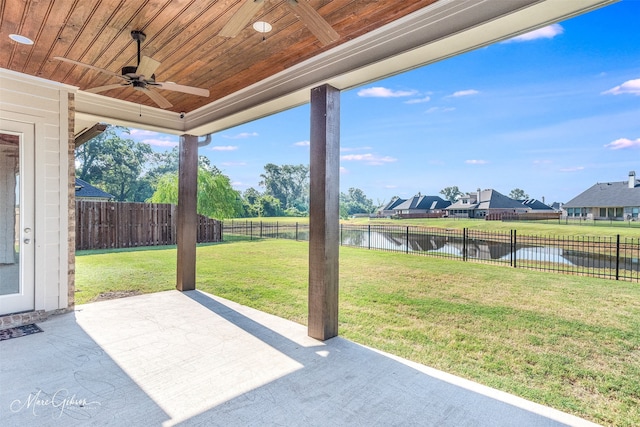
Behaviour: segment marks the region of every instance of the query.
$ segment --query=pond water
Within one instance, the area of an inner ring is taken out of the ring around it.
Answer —
[[[407,234],[400,233],[360,230],[344,230],[341,237],[341,245],[401,252],[417,252],[436,253],[456,257],[463,257],[465,250],[467,258],[483,260],[489,260],[508,263],[514,261],[533,261],[541,263],[552,263],[600,269],[616,269],[616,256],[585,251],[575,250],[575,244],[572,244],[571,249],[555,246],[517,245],[515,249],[508,243],[476,239],[467,239],[466,244],[461,237],[440,236],[424,234]],[[619,268],[634,271],[640,271],[640,265],[637,257],[627,257],[621,256],[619,262]]]
[[[340,245],[407,253],[431,253],[435,255],[458,258],[476,259],[508,264],[525,264],[530,266],[533,262],[540,266],[555,265],[561,269],[564,265],[571,271],[581,268],[596,270],[605,270],[616,271],[616,262],[620,271],[625,270],[636,273],[640,271],[640,247],[636,245],[627,252],[622,251],[618,261],[611,253],[610,242],[603,242],[600,248],[586,248],[590,242],[558,241],[558,245],[527,245],[517,244],[515,248],[503,239],[509,240],[509,234],[496,234],[496,240],[468,238],[464,242],[459,230],[452,231],[451,235],[441,235],[401,231],[397,228],[391,231],[362,228],[349,228],[345,226],[340,230]],[[288,239],[309,240],[308,226],[296,228],[289,226],[255,228],[247,229],[242,234],[251,234],[256,237],[281,238]]]

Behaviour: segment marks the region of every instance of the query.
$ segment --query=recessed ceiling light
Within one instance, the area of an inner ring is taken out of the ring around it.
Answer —
[[[266,33],[271,31],[272,30],[272,26],[268,23],[263,21],[258,21],[253,24],[253,26],[254,30],[261,33]]]
[[[24,36],[17,34],[10,34],[9,37],[12,40],[18,43],[28,45],[33,45],[34,43],[32,40]]]

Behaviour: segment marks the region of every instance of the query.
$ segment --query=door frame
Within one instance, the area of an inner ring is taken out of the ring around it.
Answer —
[[[19,147],[20,187],[19,192],[20,218],[19,287],[19,293],[0,295],[0,315],[30,311],[35,310],[35,189],[35,124],[16,121],[0,117],[0,133],[15,135],[20,138]],[[24,243],[25,239],[30,239],[29,244]],[[27,234],[26,229],[30,230]]]

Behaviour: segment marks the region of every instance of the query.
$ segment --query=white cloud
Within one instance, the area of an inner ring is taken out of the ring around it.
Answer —
[[[372,148],[373,147],[369,147],[365,146],[366,147],[341,147],[340,150],[342,152],[347,152],[360,151],[371,150]]]
[[[341,166],[340,169],[340,174],[348,174],[349,172],[349,170]]]
[[[489,162],[485,160],[475,159],[471,159],[469,160],[465,160],[465,163],[468,164],[477,165],[481,165],[488,164]]]
[[[223,166],[245,166],[248,164],[245,162],[224,162],[220,164]]]
[[[614,95],[627,94],[640,95],[640,79],[635,79],[627,81],[622,84],[604,92],[601,94],[610,94]]]
[[[503,43],[520,42],[524,42],[536,40],[541,39],[551,39],[558,35],[563,35],[564,29],[561,25],[557,24],[553,24],[518,36],[512,38],[503,42]]]
[[[214,146],[210,148],[210,150],[215,151],[234,151],[238,149],[238,146]]]
[[[234,135],[224,135],[221,137],[228,139],[242,139],[259,136],[260,135],[256,132],[245,132]]]
[[[137,129],[130,129],[127,135],[133,138],[138,142],[146,144],[157,147],[174,147],[178,145],[177,137],[153,131]]]
[[[448,97],[459,97],[470,96],[475,95],[480,93],[480,92],[474,89],[469,89],[467,90],[463,90],[454,92],[453,94]]]
[[[607,148],[614,150],[637,147],[640,148],[640,138],[633,140],[626,138],[621,138],[603,146]]]
[[[559,169],[560,172],[575,172],[580,171],[586,169],[582,166],[575,166],[577,167],[573,167],[563,168]]]
[[[160,139],[146,138],[148,139],[144,139],[140,140],[140,142],[151,145],[151,146],[162,147],[173,147],[178,145],[178,142],[165,139]]]
[[[157,132],[153,131],[137,129],[130,129],[129,134],[133,136],[160,136],[161,134]]]
[[[436,113],[443,113],[448,112],[455,111],[455,108],[453,107],[432,107],[425,111],[429,114]]]
[[[416,99],[412,99],[404,102],[407,104],[416,104],[428,102],[432,99],[431,98],[430,96],[426,96],[423,98]]]
[[[359,90],[357,94],[361,97],[378,97],[382,98],[403,97],[412,96],[418,93],[414,90],[406,91],[408,90],[394,90],[382,87],[372,87]]]
[[[375,154],[369,153],[364,154],[352,154],[341,156],[341,160],[348,161],[360,161],[364,162],[369,165],[380,165],[397,161],[397,159],[389,156],[380,156]]]
[[[396,185],[385,185],[384,188],[389,189],[394,189],[399,187]]]
[[[306,147],[310,146],[310,141],[301,141],[294,143],[293,146]]]

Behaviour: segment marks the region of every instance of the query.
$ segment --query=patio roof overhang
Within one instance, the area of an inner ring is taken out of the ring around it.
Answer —
[[[326,84],[343,91],[501,41],[592,10],[613,3],[618,0],[514,0],[506,1],[484,0],[440,0],[413,13],[317,55],[193,111],[187,111],[184,118],[174,112],[146,106],[79,90],[76,96],[76,128],[89,127],[98,121],[173,134],[189,134],[199,136],[217,132],[309,102],[311,88]]]

